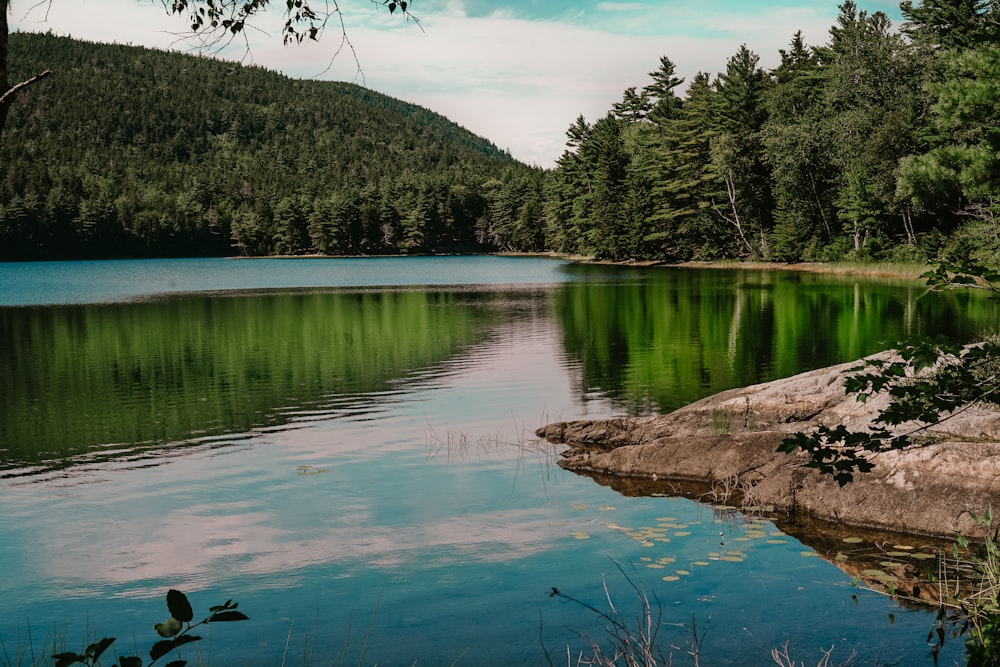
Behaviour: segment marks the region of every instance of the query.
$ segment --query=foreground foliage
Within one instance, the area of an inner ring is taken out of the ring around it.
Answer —
[[[951,550],[951,562],[941,570],[941,603],[935,623],[928,635],[927,639],[935,658],[949,635],[964,638],[967,664],[971,667],[994,667],[1000,664],[1000,527],[993,525],[992,510],[982,515],[972,515],[974,520],[986,529],[986,539],[981,543],[971,543],[961,534]],[[949,580],[947,572],[957,573]],[[974,582],[970,591],[968,584]],[[966,584],[965,593],[961,587]]]
[[[186,596],[178,590],[170,589],[166,596],[166,603],[170,616],[166,621],[157,624],[153,627],[163,639],[155,643],[149,651],[149,665],[185,645],[200,641],[201,637],[190,633],[196,627],[209,623],[249,620],[248,616],[237,610],[238,603],[227,600],[224,604],[210,607],[208,616],[193,625],[194,611]],[[99,659],[117,640],[113,637],[105,637],[97,642],[90,644],[83,653],[63,652],[53,656],[56,667],[66,667],[78,663],[92,666],[101,664]],[[119,656],[117,664],[121,667],[142,667],[144,661],[138,656]],[[182,667],[187,664],[186,660],[177,659],[168,663],[166,667]]]

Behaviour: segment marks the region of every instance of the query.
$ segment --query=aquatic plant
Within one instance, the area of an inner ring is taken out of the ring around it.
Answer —
[[[153,626],[162,639],[154,644],[149,652],[150,661],[147,665],[152,665],[161,658],[187,644],[200,641],[201,637],[190,633],[197,627],[207,623],[241,621],[250,619],[237,609],[238,604],[228,600],[223,604],[210,607],[208,616],[196,623],[192,624],[194,617],[193,609],[185,594],[175,589],[167,591],[166,602],[170,616],[166,620]],[[62,652],[52,656],[55,661],[55,667],[66,667],[78,663],[93,667],[101,664],[100,659],[107,649],[117,640],[113,637],[105,637],[96,642],[89,644],[82,653]],[[118,656],[118,667],[143,667],[143,660],[138,656]],[[169,662],[166,667],[182,667],[187,664],[186,660],[179,659]]]
[[[960,534],[949,554],[941,554],[938,577],[940,605],[936,619],[927,639],[936,657],[948,636],[965,638],[966,664],[970,667],[994,667],[1000,665],[1000,528],[993,525],[992,510],[982,515],[972,514],[972,518],[986,529],[986,538],[980,543],[972,543]]]
[[[604,639],[585,637],[589,644],[588,652],[581,651],[576,657],[575,664],[602,667],[656,667],[672,665],[674,651],[682,652],[691,657],[694,667],[699,667],[706,631],[701,631],[693,614],[689,623],[667,623],[663,621],[663,605],[654,595],[652,602],[644,588],[629,575],[620,563],[614,561],[615,566],[634,592],[638,610],[631,619],[616,607],[605,579],[603,588],[608,607],[606,611],[552,587],[549,596],[562,599],[582,607],[595,614],[606,622]],[[667,653],[660,638],[660,629],[665,626],[677,627],[682,641],[666,644]],[[573,664],[571,649],[567,645],[567,665]],[[553,662],[549,651],[545,650],[546,659],[551,667]]]
[[[655,606],[650,600],[644,589],[633,580],[619,563],[615,562],[616,567],[634,591],[639,604],[639,611],[631,622],[618,611],[613,601],[605,579],[604,590],[609,609],[605,611],[552,586],[550,597],[561,598],[591,611],[607,622],[605,642],[590,638],[590,654],[581,653],[577,659],[577,664],[602,666],[623,665],[630,667],[653,667],[670,664],[670,656],[663,653],[657,639],[662,622],[663,609],[657,600]],[[697,666],[701,638],[694,630],[695,650],[691,653]],[[547,661],[552,665],[552,658],[546,650]]]

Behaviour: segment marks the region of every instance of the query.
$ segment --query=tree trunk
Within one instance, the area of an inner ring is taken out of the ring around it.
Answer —
[[[916,237],[912,221],[912,210],[908,207],[904,207],[901,213],[905,231],[907,235],[907,242],[911,244],[916,244]]]
[[[737,191],[735,182],[735,178],[731,169],[728,169],[725,175],[724,180],[726,186],[727,196],[732,212],[732,218],[729,218],[730,222],[734,225],[743,244],[747,248],[751,255],[755,255],[755,249],[746,237],[741,221],[737,204]]]
[[[2,101],[0,101],[0,137],[2,137],[2,132],[5,122],[11,99],[7,94],[11,88],[8,77],[8,0],[0,0],[0,96],[2,96]]]

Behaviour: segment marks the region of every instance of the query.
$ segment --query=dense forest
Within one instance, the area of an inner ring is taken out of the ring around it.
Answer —
[[[545,185],[546,242],[552,249],[621,260],[634,257],[672,260],[747,258],[782,261],[856,259],[916,260],[981,253],[996,259],[998,240],[994,217],[1000,186],[1000,65],[997,5],[979,0],[927,0],[921,5],[901,4],[906,21],[897,32],[884,13],[860,11],[851,0],[843,3],[827,44],[810,48],[797,33],[772,72],[761,69],[758,55],[741,45],[718,76],[697,73],[683,90],[670,59],[663,57],[645,89],[629,88],[606,116],[589,125],[582,117],[568,130],[569,145]]]
[[[129,46],[88,43],[50,35],[15,33],[10,37],[10,61],[14,79],[48,67],[54,74],[22,93],[12,109],[0,148],[0,258],[16,259],[306,253],[351,254],[477,251],[541,247],[540,220],[525,218],[524,202],[535,201],[531,210],[540,210],[541,172],[514,161],[510,155],[437,114],[351,84],[294,80],[263,69],[208,58]]]
[[[519,250],[549,250],[615,260],[699,260],[725,258],[787,261],[853,259],[914,260],[968,258],[996,262],[1000,256],[1000,234],[994,221],[1000,186],[1000,9],[987,0],[930,0],[901,3],[905,22],[895,27],[883,12],[868,13],[846,0],[825,45],[809,45],[796,33],[773,70],[762,68],[759,55],[740,45],[719,74],[698,73],[685,83],[668,56],[661,57],[644,88],[629,87],[605,116],[591,123],[582,116],[568,128],[566,149],[553,170],[530,168],[434,113],[349,84],[291,80],[273,72],[200,57],[31,34],[11,34],[11,68],[26,75],[48,67],[56,73],[21,96],[12,113],[0,150],[0,256],[17,259],[104,256],[327,253],[355,254]]]

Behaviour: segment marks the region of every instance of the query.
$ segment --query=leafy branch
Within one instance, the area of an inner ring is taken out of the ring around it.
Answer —
[[[248,616],[237,610],[238,604],[228,600],[223,604],[210,607],[208,616],[196,623],[192,624],[194,617],[193,609],[184,593],[171,588],[165,597],[170,616],[165,622],[154,624],[154,628],[163,639],[155,643],[149,653],[150,661],[147,665],[152,665],[159,659],[182,646],[199,641],[201,637],[190,633],[197,627],[207,623],[249,620]],[[53,655],[56,667],[66,667],[78,663],[91,666],[99,665],[101,655],[116,641],[115,637],[105,637],[97,642],[90,644],[83,653],[65,652]],[[118,667],[143,667],[143,660],[137,656],[118,656]],[[165,667],[182,667],[188,663],[184,660],[174,660]]]
[[[942,340],[922,339],[897,345],[898,360],[871,359],[851,371],[857,373],[844,380],[845,394],[855,394],[858,402],[865,403],[876,395],[887,394],[890,398],[889,404],[873,419],[867,431],[853,431],[842,425],[832,427],[821,425],[809,433],[799,432],[783,440],[777,451],[786,453],[807,452],[810,460],[805,465],[830,475],[842,486],[852,481],[855,473],[868,473],[875,467],[873,460],[880,453],[919,445],[918,437],[921,433],[950,419],[978,404],[995,403],[1000,392],[1000,339],[993,338],[966,346]],[[931,291],[953,287],[978,287],[1000,293],[1000,273],[969,262],[941,264],[923,275]],[[912,424],[908,431],[900,428]]]
[[[338,1],[316,3],[319,9],[314,9],[309,0],[287,0],[283,3],[271,0],[160,0],[169,13],[186,15],[191,33],[212,35],[219,39],[226,35],[233,36],[244,33],[252,20],[271,6],[284,5],[285,16],[281,32],[284,44],[301,43],[307,40],[318,41],[330,19],[335,15],[343,16]],[[419,21],[408,11],[409,2],[398,0],[370,0],[373,4],[384,5],[392,15],[398,12],[419,25]]]

